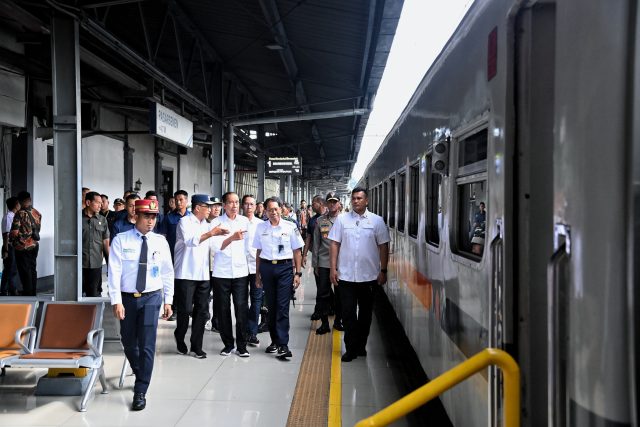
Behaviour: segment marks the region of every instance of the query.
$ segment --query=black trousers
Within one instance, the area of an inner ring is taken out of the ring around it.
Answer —
[[[208,310],[209,280],[198,281],[179,279],[175,279],[175,303],[178,309],[176,330],[174,331],[174,335],[178,343],[184,343],[185,338],[189,325],[189,317],[193,312],[191,335],[190,339],[191,347],[191,351],[197,352],[202,351],[203,338],[206,320],[206,314]]]
[[[342,305],[342,319],[344,327],[344,335],[345,347],[347,352],[354,353],[365,349],[367,342],[372,320],[372,316],[374,289],[377,285],[377,281],[363,282],[350,282],[339,280],[339,295]]]
[[[246,347],[247,314],[248,304],[248,276],[238,278],[222,278],[214,277],[214,301],[216,301],[218,327],[223,344],[227,347],[232,347],[234,343],[230,303],[230,298],[233,297],[234,310],[236,321],[236,335],[235,340],[237,348],[242,349]]]
[[[39,249],[39,245],[36,245],[35,248],[28,250],[15,250],[16,264],[19,276],[22,283],[23,289],[22,295],[27,296],[36,296],[37,288],[37,257]]]
[[[100,296],[100,291],[102,279],[102,268],[82,268],[82,283],[83,293],[88,297],[96,297]]]
[[[2,276],[0,283],[0,295],[16,296],[17,285],[16,281],[17,277],[17,270],[15,258],[15,252],[12,245],[8,245],[8,252],[7,257],[3,259],[3,264],[4,266]]]
[[[120,321],[121,329],[121,339],[126,356],[136,377],[134,388],[134,393],[146,393],[149,386],[154,363],[158,320],[162,297],[161,291],[160,292],[143,293],[141,297],[136,298],[129,294],[122,294],[122,301],[125,311],[125,318]]]
[[[335,321],[340,321],[342,315],[341,312],[341,304],[339,296],[339,285],[335,290],[335,296],[332,290],[332,286],[330,280],[330,269],[328,268],[318,267],[318,275],[316,276],[317,290],[317,313],[320,315],[323,322],[327,321],[328,313],[333,309],[335,313]]]

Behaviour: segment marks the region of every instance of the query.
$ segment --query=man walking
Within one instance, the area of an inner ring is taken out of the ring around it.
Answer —
[[[102,203],[101,194],[91,191],[85,195],[85,207],[82,214],[82,281],[83,293],[88,297],[95,297],[100,296],[102,289],[102,264],[103,256],[108,264],[109,252],[109,241],[110,235],[106,218],[99,213]]]
[[[135,212],[135,202],[141,198],[136,194],[131,194],[126,197],[125,201],[126,205],[126,213],[119,214],[113,225],[113,230],[110,229],[111,235],[114,239],[117,234],[126,231],[128,231],[134,228],[136,223]]]
[[[245,237],[250,223],[246,217],[239,215],[239,199],[237,193],[227,192],[222,198],[225,213],[211,223],[229,231],[228,237],[217,237],[212,239],[211,246],[214,252],[213,277],[213,291],[217,309],[218,327],[224,346],[220,354],[227,357],[234,349],[234,341],[230,305],[230,298],[233,298],[236,323],[236,354],[241,357],[250,357],[246,347],[246,327],[247,315],[248,281],[249,271],[247,261]]]
[[[24,296],[36,296],[37,288],[37,259],[39,248],[41,222],[42,216],[32,205],[30,192],[22,191],[17,196],[21,208],[16,214],[13,221],[10,234],[10,241],[15,251],[16,263],[20,279],[22,283]]]
[[[15,254],[13,246],[9,241],[9,235],[16,212],[21,209],[17,197],[11,197],[6,201],[7,211],[2,219],[2,234],[3,244],[2,248],[3,268],[2,278],[0,284],[0,296],[17,296],[17,290],[15,280],[17,272],[15,258]]]
[[[374,286],[383,285],[387,280],[388,249],[389,235],[388,230],[381,217],[368,211],[368,197],[366,189],[359,187],[352,189],[351,198],[352,211],[338,216],[327,237],[332,241],[330,252],[331,283],[338,286],[342,307],[342,316],[345,332],[344,336],[346,351],[342,357],[342,362],[349,362],[359,356],[366,356],[366,348],[372,317]]]
[[[338,198],[334,192],[329,192],[326,196],[326,205],[328,209],[327,213],[319,217],[315,224],[313,240],[312,264],[314,268],[317,286],[317,294],[316,298],[317,302],[318,312],[321,322],[321,326],[316,330],[316,334],[321,335],[330,332],[328,317],[332,310],[333,296],[331,292],[330,269],[330,251],[331,241],[329,238],[329,233],[338,217],[340,208],[340,203]],[[334,329],[342,331],[343,327],[341,317],[341,307],[339,295],[339,287],[336,286],[335,299],[335,317],[333,325]]]
[[[209,244],[207,240],[215,235],[226,234],[220,227],[212,228],[206,219],[209,214],[211,202],[206,194],[196,194],[191,197],[192,214],[181,218],[178,224],[174,252],[175,259],[174,264],[176,284],[176,303],[178,311],[176,328],[174,334],[177,346],[177,351],[181,354],[187,354],[188,350],[184,341],[189,325],[189,314],[194,313],[190,340],[191,344],[191,352],[194,357],[202,359],[206,357],[206,353],[202,350],[202,346],[209,291]]]
[[[263,299],[264,292],[263,287],[256,287],[256,257],[257,249],[253,248],[253,243],[257,226],[264,221],[254,216],[256,202],[253,195],[244,195],[242,201],[244,214],[247,218],[249,223],[245,239],[246,254],[249,270],[249,277],[248,275],[250,298],[250,305],[247,316],[247,330],[248,334],[247,343],[252,346],[256,346],[260,343],[257,337],[259,325],[258,322]]]
[[[163,320],[171,316],[171,304],[173,297],[174,273],[168,244],[164,237],[153,232],[157,215],[159,211],[157,201],[148,200],[135,201],[136,223],[133,229],[115,236],[112,244],[109,262],[109,295],[115,317],[120,320],[121,339],[125,353],[135,376],[134,394],[132,408],[137,411],[146,408],[146,393],[149,386],[153,368],[156,343],[158,316],[164,296]]]

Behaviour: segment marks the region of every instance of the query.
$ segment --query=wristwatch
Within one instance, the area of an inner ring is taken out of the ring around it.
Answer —
[[[302,272],[296,272],[295,274],[296,276],[301,277],[302,276]]]
[[[387,274],[387,269],[381,269],[381,272],[385,274]]]

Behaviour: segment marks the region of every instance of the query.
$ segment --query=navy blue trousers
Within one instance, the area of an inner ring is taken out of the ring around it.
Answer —
[[[260,261],[260,273],[268,309],[269,310],[268,321],[269,331],[272,343],[279,345],[288,345],[290,324],[289,319],[289,306],[293,290],[293,268],[292,263],[272,264],[266,260]]]
[[[374,297],[374,287],[378,286],[376,281],[364,282],[349,282],[340,280],[338,286],[339,290],[338,294],[341,299],[342,311],[342,319],[344,327],[344,339],[346,351],[354,353],[365,349],[369,334],[372,321],[372,317]]]
[[[250,306],[247,313],[247,331],[249,335],[257,335],[258,331],[260,311],[263,301],[264,289],[255,287],[255,274],[249,274],[248,278],[249,282],[250,296]]]
[[[122,294],[122,301],[125,311],[125,318],[120,321],[121,331],[121,339],[126,356],[136,377],[134,388],[134,393],[146,393],[149,386],[154,363],[156,341],[159,312],[162,302],[162,292],[154,292],[150,294],[143,294],[139,299],[127,294]]]

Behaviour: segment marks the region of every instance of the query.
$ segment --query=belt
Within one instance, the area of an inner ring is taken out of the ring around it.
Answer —
[[[291,259],[273,260],[269,260],[263,259],[263,261],[274,265],[281,264],[288,264],[292,262],[292,260]]]
[[[161,292],[161,289],[157,289],[157,290],[141,293],[137,292],[133,293],[125,292],[121,292],[122,295],[128,296],[136,298],[139,298],[144,295],[146,296],[149,295],[153,295],[153,294]]]

